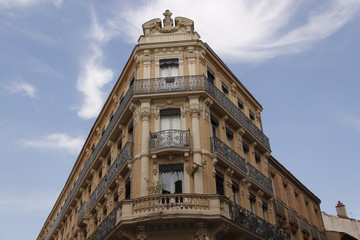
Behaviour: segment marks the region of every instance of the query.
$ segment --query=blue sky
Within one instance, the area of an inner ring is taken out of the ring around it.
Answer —
[[[201,36],[227,64],[264,107],[262,117],[265,134],[270,138],[273,155],[313,192],[322,200],[321,210],[334,215],[337,200],[344,202],[351,217],[360,219],[360,198],[359,183],[360,155],[358,151],[360,140],[360,8],[360,0],[282,0],[255,0],[193,1],[189,0],[177,1],[156,0],[152,1],[130,1],[0,0],[0,171],[0,240],[23,240],[36,238],[56,199],[61,190],[97,115],[127,60],[141,32],[141,24],[153,18],[161,18],[165,9],[170,9],[174,16],[183,16],[194,20],[196,30]]]

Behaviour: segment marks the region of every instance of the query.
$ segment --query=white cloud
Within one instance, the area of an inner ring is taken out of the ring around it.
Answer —
[[[121,6],[116,15],[110,22],[114,28],[132,42],[136,41],[141,33],[141,25],[148,20],[155,18],[163,18],[160,14],[167,8],[171,10],[175,16],[183,16],[194,20],[195,28],[206,42],[217,52],[230,60],[249,62],[272,58],[280,55],[298,53],[304,51],[320,40],[326,38],[352,19],[359,9],[360,0],[341,0],[319,1],[315,2],[310,0],[305,1],[287,0],[225,0],[220,2],[216,0],[206,0],[202,1],[184,0],[179,5],[176,1],[162,0],[156,0],[150,4]]]
[[[92,12],[93,21],[89,35],[90,39],[89,49],[90,53],[88,57],[84,60],[81,73],[77,81],[77,88],[83,95],[83,102],[77,113],[80,118],[87,119],[96,117],[102,108],[105,98],[102,88],[112,80],[114,76],[113,71],[103,65],[103,56],[102,45],[109,41],[114,36],[113,32],[98,23],[94,12]]]
[[[81,137],[77,137],[73,138],[63,133],[56,133],[45,136],[44,138],[35,140],[26,140],[23,142],[24,146],[29,147],[43,149],[58,149],[65,150],[71,154],[75,154],[80,152],[81,148],[84,143],[85,140]]]
[[[62,5],[62,0],[0,0],[0,9],[19,8],[25,8],[44,3],[51,3],[55,5],[56,7],[60,7],[61,3]]]
[[[342,121],[345,125],[351,128],[356,131],[360,132],[360,117],[357,117],[352,115],[348,115],[344,117]]]
[[[21,81],[23,82],[14,82],[9,85],[6,87],[11,94],[19,94],[30,97],[31,98],[36,98],[37,89],[29,83],[25,82]]]

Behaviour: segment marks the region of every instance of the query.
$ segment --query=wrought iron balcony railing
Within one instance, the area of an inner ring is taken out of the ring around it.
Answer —
[[[171,129],[167,130],[163,130],[158,132],[152,132],[150,135],[150,144],[149,149],[151,150],[155,150],[159,149],[172,147],[177,148],[189,148],[190,146],[189,130],[182,130]]]
[[[276,200],[276,213],[285,218],[286,218],[285,209],[284,205],[278,200]]]
[[[252,179],[261,186],[270,192],[273,192],[272,184],[271,179],[262,174],[262,173],[255,168],[249,164],[245,162],[244,158],[243,158],[226,144],[219,139],[215,137],[211,137],[211,150],[213,153],[217,153],[223,157],[225,159],[234,165],[246,176]]]
[[[313,239],[319,239],[319,232],[313,225],[311,228],[311,234]]]
[[[289,216],[289,220],[290,224],[292,224],[296,226],[299,226],[298,220],[298,216],[296,214],[293,210],[289,209],[289,213],[288,211]]]
[[[123,148],[119,154],[116,160],[111,166],[109,170],[107,175],[105,175],[90,196],[89,207],[90,211],[92,209],[97,201],[102,195],[104,191],[106,186],[108,186],[108,182],[109,184],[115,176],[115,175],[122,166],[126,161],[133,158],[133,144],[132,142],[128,142]],[[111,174],[110,176],[108,175]]]
[[[115,208],[99,225],[96,229],[91,235],[88,239],[89,240],[100,240],[104,239],[107,234],[115,227],[116,223],[116,218],[117,208]]]
[[[86,202],[84,202],[80,208],[77,215],[77,223],[78,223],[83,219],[89,216],[89,212],[88,203]]]
[[[230,214],[233,220],[234,221],[252,231],[253,231],[267,239],[280,240],[290,240],[290,236],[282,230],[277,228],[265,220],[257,216],[251,212],[240,206],[235,204],[235,205],[231,207],[231,209]]]
[[[306,220],[301,218],[300,220],[300,224],[302,231],[307,232],[305,233],[310,233],[310,229],[309,224],[305,221]]]
[[[158,78],[135,80],[134,83],[134,94],[144,94],[157,93],[170,92],[193,91],[206,91],[225,109],[252,134],[257,138],[260,143],[270,150],[270,145],[269,140],[264,134],[235,104],[231,102],[226,95],[219,90],[216,86],[206,79],[206,77],[202,75],[194,75],[190,76],[179,76],[170,78]]]

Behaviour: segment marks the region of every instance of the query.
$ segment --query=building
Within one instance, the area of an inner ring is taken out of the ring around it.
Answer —
[[[277,199],[284,202],[283,193],[276,187],[281,178],[289,178],[288,182],[299,187],[300,196],[311,196],[304,198],[317,210],[316,217],[312,211],[296,214],[322,232],[322,226],[318,199],[304,187],[283,167],[271,157],[269,140],[262,131],[261,116],[262,106],[251,94],[207,44],[201,41],[192,20],[182,17],[171,18],[172,13],[166,10],[164,20],[154,19],[143,24],[143,34],[140,38],[103,108],[94,124],[65,185],[39,235],[38,240],[133,239],[208,239],[269,239],[286,240],[292,238],[301,240],[302,234],[290,234],[286,220],[281,221],[276,211],[281,211]],[[312,233],[304,237],[320,238]],[[301,211],[299,206],[287,210]],[[269,173],[269,168],[274,169],[272,177]]]
[[[322,211],[322,216],[326,232],[326,236],[328,240],[351,240],[360,239],[360,221],[352,218],[349,218],[344,204],[338,201],[336,208],[337,212],[337,216],[330,215]]]
[[[277,223],[277,227],[284,227],[291,236],[292,239],[319,239],[323,240],[326,239],[325,231],[320,208],[320,199],[315,195],[295,177],[282,165],[272,156],[269,157],[270,174],[274,188],[274,194]]]

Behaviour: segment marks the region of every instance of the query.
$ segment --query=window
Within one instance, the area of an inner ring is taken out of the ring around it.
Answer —
[[[178,72],[179,66],[178,59],[166,59],[164,60],[160,60],[159,65],[160,63],[160,77],[173,77],[178,76]]]
[[[229,92],[229,90],[228,87],[226,86],[227,85],[222,82],[222,91],[226,94],[230,93]]]
[[[263,219],[267,221],[268,219],[268,204],[265,202],[263,202],[262,207]]]
[[[118,193],[116,191],[113,197],[114,202],[117,203],[119,199]]]
[[[207,71],[207,77],[208,81],[212,83],[213,84],[214,84],[215,76],[215,75],[212,70],[208,68]]]
[[[98,172],[98,177],[101,178],[102,176],[102,168],[101,166]]]
[[[162,194],[181,193],[183,192],[183,182],[184,178],[183,169],[183,164],[167,164],[165,165],[159,165],[160,181],[163,185]]]
[[[107,160],[107,165],[110,166],[111,164],[111,156],[109,156]]]
[[[128,126],[128,132],[130,136],[129,135],[129,140],[132,141],[133,141],[134,137],[133,130],[134,130],[133,121],[131,121]]]
[[[131,197],[131,181],[130,177],[128,178],[127,179],[125,183],[125,199],[130,199]]]
[[[232,141],[234,136],[232,131],[228,128],[226,126],[226,133],[227,145],[231,147],[232,145]]]
[[[243,150],[245,154],[249,152],[249,146],[244,142],[242,143],[243,147]]]
[[[216,172],[215,176],[216,184],[216,193],[220,195],[224,195],[224,178],[223,174],[217,171]]]
[[[161,130],[177,129],[180,130],[181,128],[181,122],[180,113],[180,109],[166,109],[160,111],[160,120]]]
[[[234,184],[233,182],[232,186],[233,196],[233,200],[235,204],[239,204],[239,198],[238,200],[239,195],[238,197],[239,191],[239,186],[238,184]]]
[[[249,111],[249,116],[251,120],[255,120],[255,116],[253,112],[250,110]]]
[[[237,102],[238,102],[238,106],[240,109],[244,109],[244,104],[238,97]]]
[[[101,136],[103,136],[105,132],[105,127],[104,125],[101,132]]]
[[[218,119],[211,115],[211,128],[212,132],[211,132],[213,137],[216,137],[217,135],[217,127],[219,126],[219,122]]]
[[[93,144],[91,148],[92,153],[93,153],[95,149],[95,145]]]
[[[260,153],[259,155],[256,151],[255,153],[255,157],[256,167],[259,171],[261,167],[261,158]]]
[[[250,209],[252,213],[256,214],[256,197],[255,195],[250,193],[249,202],[250,200]]]

